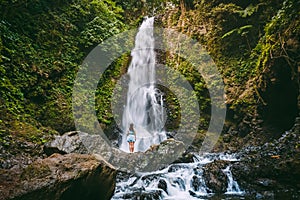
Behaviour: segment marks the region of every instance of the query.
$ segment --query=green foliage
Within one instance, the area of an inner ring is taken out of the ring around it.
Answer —
[[[200,117],[199,121],[200,123],[200,127],[206,129],[208,124],[210,109],[210,98],[206,83],[201,75],[194,66],[190,63],[181,58],[176,55],[170,55],[170,57],[167,57],[167,65],[170,69],[178,71],[182,75],[183,75],[186,80],[190,84],[194,91],[193,96],[185,95],[184,93],[180,96],[172,97],[171,95],[173,101],[168,100],[168,105],[170,112],[169,116],[175,121],[179,122],[181,115],[180,111],[182,110],[178,101],[179,98],[184,102],[188,102],[188,112],[190,116],[197,115],[195,108],[192,107],[194,101],[198,102]],[[169,78],[170,86],[174,85],[176,89],[176,84],[182,85],[181,83],[177,83],[177,79],[176,74],[172,75],[174,73],[171,73]],[[190,124],[189,121],[183,121],[182,123],[186,123]],[[179,91],[178,94],[182,93],[182,91]],[[174,124],[173,127],[177,127]],[[186,118],[182,120],[187,120]]]
[[[255,49],[254,54],[258,57],[257,64],[257,71],[261,72],[265,71],[269,64],[272,59],[282,57],[286,59],[290,64],[292,68],[296,65],[297,57],[293,52],[297,50],[297,45],[294,46],[286,44],[288,40],[294,41],[295,43],[299,42],[300,21],[299,16],[299,9],[300,3],[290,0],[285,0],[283,3],[282,8],[278,10],[277,14],[274,16],[270,22],[266,24],[265,29],[265,34],[257,45]],[[295,69],[291,70],[296,74]]]
[[[96,98],[95,102],[96,106],[96,113],[99,120],[101,122],[106,125],[110,125],[113,121],[112,105],[114,100],[119,101],[121,100],[116,98],[123,98],[126,97],[126,94],[123,94],[124,97],[122,97],[118,96],[119,95],[121,94],[122,88],[119,88],[120,91],[116,93],[114,93],[114,90],[118,89],[118,88],[116,88],[121,86],[117,85],[117,82],[126,71],[129,64],[129,58],[130,58],[128,54],[124,54],[118,59],[113,62],[106,70],[102,75],[99,81],[98,87],[96,91]],[[118,95],[113,97],[113,93],[114,95]]]
[[[5,146],[9,146],[15,137],[41,144],[47,141],[46,135],[56,133],[53,129],[61,133],[74,129],[72,110],[72,94],[73,82],[80,65],[92,48],[106,39],[124,30],[130,26],[137,27],[144,15],[163,15],[165,26],[182,31],[203,44],[213,58],[223,76],[226,86],[227,100],[235,110],[242,114],[248,112],[259,99],[259,88],[263,85],[262,74],[268,73],[273,59],[281,57],[287,60],[296,75],[297,70],[295,66],[299,63],[299,2],[292,0],[257,1],[245,0],[231,1],[213,0],[183,1],[179,0],[165,1],[153,0],[149,1],[75,0],[69,1],[51,0],[2,0],[0,4],[0,132],[0,142]],[[111,107],[113,90],[123,88],[116,88],[117,81],[126,71],[130,58],[128,54],[115,61],[105,72],[99,81],[95,100],[97,117],[101,124],[105,126],[114,122]],[[194,89],[202,113],[200,121],[202,129],[208,125],[210,110],[210,102],[206,84],[200,74],[185,60],[177,56],[171,55],[165,59],[168,66],[184,75]],[[181,115],[177,97],[170,93],[165,96],[169,107],[169,115],[175,123],[171,125],[176,128],[176,124],[180,119]],[[166,6],[169,1],[175,6]],[[200,133],[198,140],[202,138]]]
[[[257,12],[259,7],[261,4],[258,4],[254,6],[255,5],[251,4],[248,6],[243,10],[236,11],[240,14],[241,17],[247,18],[245,17],[250,17],[252,15],[256,12]]]
[[[9,1],[3,0],[0,4],[1,15],[0,28],[0,110],[1,114],[0,118],[6,121],[14,121],[32,124],[32,126],[48,126],[62,133],[74,129],[72,110],[72,93],[73,83],[79,66],[89,51],[95,46],[107,38],[124,30],[125,26],[122,21],[122,12],[124,11],[111,0],[58,1],[40,0],[36,0],[22,1],[24,0]],[[41,143],[46,142],[33,134],[32,137],[28,136],[29,140]],[[1,129],[8,130],[10,123],[1,126]],[[16,131],[20,131],[17,126],[12,126]]]
[[[299,2],[292,0],[257,1],[245,0],[232,1],[212,0],[200,0],[195,2],[191,9],[181,8],[178,2],[177,7],[166,10],[163,19],[165,20],[164,25],[169,28],[174,28],[182,32],[199,41],[210,53],[223,77],[226,90],[226,101],[236,114],[242,117],[246,114],[255,112],[255,107],[259,104],[265,105],[265,101],[262,97],[261,93],[266,86],[269,79],[268,72],[269,74],[276,60],[280,58],[286,60],[291,69],[293,79],[297,79],[297,67],[299,64],[299,46],[299,7]],[[204,88],[201,81],[191,78],[192,71],[188,76],[197,89]],[[184,66],[183,74],[190,68],[185,64],[176,63]]]
[[[232,30],[226,33],[221,37],[222,39],[231,35],[236,32],[238,34],[242,36],[244,36],[247,32],[244,31],[246,30],[253,27],[252,25],[246,25],[241,27],[240,27]]]

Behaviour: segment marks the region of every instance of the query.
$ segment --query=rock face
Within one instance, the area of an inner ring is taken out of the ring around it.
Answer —
[[[75,200],[90,199],[88,200],[99,199],[110,199],[114,191],[115,185],[116,170],[109,164],[98,157],[96,160],[95,156],[90,155],[70,154],[64,155],[54,154],[48,158],[37,160],[25,168],[21,169],[1,170],[0,177],[0,199],[30,200],[33,199],[56,200],[65,200],[70,199]]]

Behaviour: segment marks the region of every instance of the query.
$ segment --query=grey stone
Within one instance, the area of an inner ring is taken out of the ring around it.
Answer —
[[[33,199],[54,200],[65,200],[70,199],[75,200],[90,199],[88,200],[104,199],[110,199],[114,192],[115,184],[116,170],[102,158],[90,155],[76,154],[68,154],[66,155],[54,154],[47,158],[37,160],[30,165],[23,169],[17,170],[11,170],[1,171],[0,176],[0,199],[29,200]]]

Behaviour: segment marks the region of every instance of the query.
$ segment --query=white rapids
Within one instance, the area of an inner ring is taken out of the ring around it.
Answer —
[[[141,195],[142,194],[154,199],[184,200],[189,199],[206,199],[214,196],[214,194],[210,188],[206,185],[203,173],[203,166],[216,160],[225,160],[234,162],[239,160],[233,155],[220,153],[218,154],[208,154],[201,156],[195,155],[193,163],[183,163],[171,164],[166,168],[157,171],[137,174],[127,176],[121,175],[117,178],[117,182],[114,196],[111,199],[116,200],[131,199]],[[222,170],[228,179],[228,185],[226,193],[224,195],[238,196],[242,197],[244,193],[240,188],[238,184],[234,179],[230,170],[230,166],[228,166]],[[161,188],[163,184],[164,189]]]

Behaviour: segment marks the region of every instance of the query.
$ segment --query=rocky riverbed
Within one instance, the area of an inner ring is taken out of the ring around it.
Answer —
[[[172,161],[176,163],[183,163],[183,166],[193,165],[197,152],[184,153],[184,147],[182,143],[173,139],[168,139],[159,145],[153,146],[148,151],[129,154],[121,151],[116,148],[102,145],[101,137],[77,131],[73,131],[57,137],[40,149],[36,149],[34,156],[24,156],[30,154],[21,154],[2,160],[2,167],[0,171],[0,183],[1,199],[82,199],[82,197],[89,199],[110,199],[115,190],[115,183],[120,184],[121,179],[133,177],[139,171],[146,171],[151,179],[151,171],[175,168],[169,166],[169,162],[154,162],[167,155],[166,161]],[[227,150],[225,155],[234,155],[235,160],[214,159],[201,168],[201,180],[197,174],[190,179],[197,182],[199,187],[202,180],[208,194],[206,198],[216,198],[220,195],[225,195],[228,191],[229,178],[225,168],[230,167],[230,174],[243,190],[243,196],[255,199],[296,199],[300,197],[300,170],[300,139],[299,135],[300,129],[300,118],[298,117],[293,128],[283,133],[279,138],[271,140],[260,145],[247,145],[235,152]],[[129,195],[133,198],[141,192],[146,196],[161,197],[168,192],[166,180],[157,180],[155,193],[147,191],[142,187]],[[197,196],[197,191],[191,189],[188,195]],[[123,178],[115,179],[118,172]],[[177,152],[183,153],[179,160]],[[191,184],[191,188],[196,185]],[[197,181],[193,180],[198,177]]]

